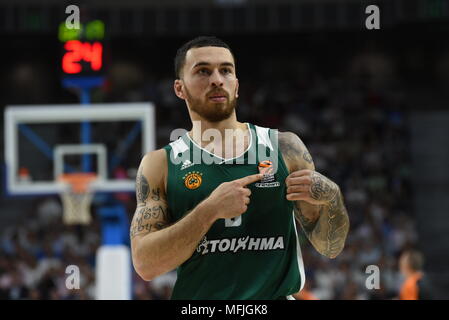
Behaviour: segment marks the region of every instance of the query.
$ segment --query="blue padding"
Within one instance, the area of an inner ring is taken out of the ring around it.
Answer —
[[[76,76],[67,76],[62,79],[62,83],[63,87],[68,88],[85,88],[87,89],[100,86],[104,83],[105,78],[103,77],[90,77],[84,76],[86,77]]]
[[[91,125],[89,121],[83,121],[81,124],[81,140],[82,144],[89,144],[91,140]],[[89,88],[83,87],[81,89],[81,103],[83,107],[89,107],[90,99],[90,92]],[[92,157],[88,154],[84,154],[82,158],[82,168],[83,172],[91,172],[92,170],[92,166],[91,161]]]
[[[102,232],[102,245],[128,245],[129,243],[128,231],[129,225],[126,211],[123,205],[118,204],[99,208],[98,212],[101,220]]]

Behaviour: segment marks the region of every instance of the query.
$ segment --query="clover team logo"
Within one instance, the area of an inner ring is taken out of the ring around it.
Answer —
[[[191,190],[197,189],[202,183],[202,173],[198,172],[189,172],[183,177],[184,181],[184,185],[187,186],[185,187]]]

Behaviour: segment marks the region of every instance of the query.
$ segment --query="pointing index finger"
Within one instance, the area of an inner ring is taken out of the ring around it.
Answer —
[[[259,180],[263,177],[263,174],[259,174],[261,173],[257,174],[251,175],[235,180],[243,186],[250,184]]]

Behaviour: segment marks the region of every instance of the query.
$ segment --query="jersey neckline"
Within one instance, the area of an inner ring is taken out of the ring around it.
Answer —
[[[253,133],[251,127],[251,126],[247,121],[246,123],[247,127],[250,134],[250,141],[246,150],[241,154],[235,157],[226,159],[215,154],[205,149],[199,145],[190,137],[189,132],[186,132],[185,135],[192,145],[218,159],[222,161],[218,164],[220,164],[233,160],[235,160],[245,156],[251,148],[255,137],[253,137]]]

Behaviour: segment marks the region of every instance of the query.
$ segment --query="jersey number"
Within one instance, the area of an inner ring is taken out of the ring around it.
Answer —
[[[240,214],[240,216],[228,219],[225,219],[225,227],[237,227],[241,225],[242,220],[242,216]]]

